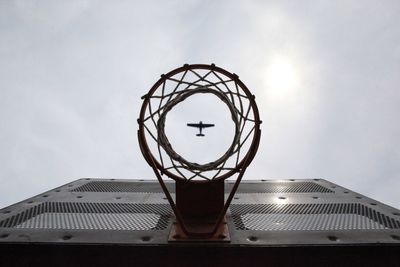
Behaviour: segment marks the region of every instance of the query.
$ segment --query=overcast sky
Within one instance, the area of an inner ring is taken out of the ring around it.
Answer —
[[[399,208],[400,168],[400,1],[392,1],[136,1],[22,1],[0,1],[0,208],[82,177],[131,178],[154,178],[153,173],[140,154],[136,135],[141,96],[147,92],[160,75],[186,63],[213,63],[237,74],[255,95],[263,121],[261,143],[258,154],[246,174],[246,179],[323,178]]]

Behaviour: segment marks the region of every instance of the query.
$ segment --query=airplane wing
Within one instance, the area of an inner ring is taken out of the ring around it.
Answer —
[[[187,126],[194,127],[195,127],[199,128],[200,126],[200,124],[188,123]]]
[[[213,127],[216,125],[212,124],[202,124],[202,127],[205,128],[209,127]]]

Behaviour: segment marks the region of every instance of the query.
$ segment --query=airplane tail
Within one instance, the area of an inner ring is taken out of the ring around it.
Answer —
[[[196,134],[196,136],[206,136],[203,134]]]

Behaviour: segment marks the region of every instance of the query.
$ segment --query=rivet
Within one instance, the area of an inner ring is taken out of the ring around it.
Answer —
[[[147,242],[151,240],[151,237],[149,236],[145,236],[141,238],[142,241]]]
[[[2,234],[1,233],[0,238],[6,238],[10,235],[8,234]]]
[[[391,238],[395,240],[400,241],[400,236],[396,235],[391,235]]]
[[[247,238],[249,239],[247,240],[254,242],[258,240],[259,239],[255,236],[251,236]]]
[[[65,235],[61,238],[64,240],[69,240],[73,237],[70,235]]]
[[[328,236],[328,239],[331,241],[338,241],[338,238],[335,236]]]

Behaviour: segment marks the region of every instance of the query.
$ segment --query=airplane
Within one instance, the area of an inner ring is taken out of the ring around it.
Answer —
[[[187,123],[187,126],[192,127],[200,128],[199,129],[199,133],[195,135],[198,136],[204,136],[206,135],[202,134],[202,129],[204,128],[213,127],[216,125],[212,124],[205,124],[201,121],[198,123]]]

